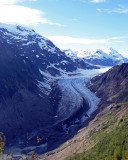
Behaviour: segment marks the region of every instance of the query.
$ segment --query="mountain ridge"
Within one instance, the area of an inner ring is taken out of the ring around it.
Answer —
[[[72,51],[71,49],[63,50],[66,54],[67,56],[72,58],[73,59],[83,59],[87,62],[95,65],[99,65],[112,66],[120,64],[126,62],[128,62],[128,59],[122,56],[122,55],[112,48],[106,48],[102,49],[84,49],[76,51]]]
[[[79,95],[80,99],[77,108],[76,105],[70,106],[70,110],[72,107],[72,112],[68,112],[68,104],[63,103],[63,99],[62,94],[64,86],[63,88],[59,87],[58,83],[59,79],[64,79],[78,74],[77,69],[94,69],[99,68],[93,65],[87,63],[82,60],[73,60],[67,56],[49,40],[36,33],[33,29],[31,29],[17,25],[0,24],[0,79],[1,77],[0,86],[0,104],[1,108],[0,113],[0,121],[2,122],[0,125],[0,129],[5,135],[7,140],[6,145],[11,145],[18,144],[22,141],[22,146],[19,146],[22,148],[26,141],[26,133],[28,133],[33,137],[30,143],[34,145],[37,135],[38,134],[45,137],[41,144],[47,144],[45,148],[42,148],[40,152],[44,152],[54,147],[63,141],[65,141],[65,136],[66,132],[63,127],[63,123],[66,123],[66,119],[69,119],[67,123],[71,124],[72,118],[72,114],[77,115],[83,104],[84,98],[81,98],[80,94],[75,91],[72,86],[73,93],[69,90],[70,95],[74,98],[75,102],[76,102],[75,98],[79,99],[77,95]],[[56,143],[53,147],[52,143],[56,138]],[[59,136],[64,136],[60,142],[59,140]],[[79,118],[84,114],[80,112]],[[51,140],[51,134],[54,137]],[[71,103],[70,99],[68,103],[72,104]],[[49,129],[52,132],[48,132]]]
[[[97,158],[97,160],[110,160],[112,159],[117,160],[120,156],[120,160],[124,160],[128,158],[128,147],[127,149],[128,141],[128,103],[127,85],[128,73],[127,75],[128,64],[124,64],[116,66],[107,71],[107,72],[93,78],[89,81],[87,85],[89,89],[90,89],[100,98],[100,102],[97,110],[92,115],[85,123],[76,135],[65,143],[56,149],[41,156],[41,158],[51,160],[57,159],[62,160],[80,160],[78,159],[85,160],[93,160]],[[114,85],[113,86],[113,82],[118,82]],[[116,88],[116,84],[122,84],[117,86]],[[111,89],[113,91],[110,91],[110,87]]]

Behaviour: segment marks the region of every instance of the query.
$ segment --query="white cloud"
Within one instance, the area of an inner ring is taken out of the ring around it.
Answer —
[[[98,13],[99,12],[101,12],[103,11],[99,8],[97,8]]]
[[[112,37],[108,39],[110,40],[117,40],[124,39],[128,39],[128,36],[122,36],[118,37]]]
[[[61,24],[57,23],[55,23],[44,17],[45,13],[41,11],[36,9],[32,9],[27,7],[25,7],[21,5],[15,5],[16,3],[26,1],[37,1],[35,0],[0,0],[0,22],[5,23],[16,23],[26,25],[38,25],[40,23],[46,24],[55,25],[61,26]]]
[[[21,0],[0,0],[0,5],[5,5],[3,4],[10,5],[15,4],[17,2],[23,1]]]
[[[112,37],[104,39],[93,39],[81,38],[77,38],[66,36],[44,36],[48,38],[56,44],[83,44],[87,45],[92,44],[101,44],[116,43],[121,43],[124,41],[120,39],[123,39],[128,38],[128,36],[116,37]]]
[[[90,2],[97,3],[106,2],[106,0],[93,0]]]
[[[100,12],[114,13],[116,13],[127,14],[128,12],[128,7],[126,7],[123,5],[118,5],[118,8],[108,9],[102,9],[98,8],[97,11]]]
[[[117,8],[113,10],[108,11],[111,13],[113,12],[118,13],[128,13],[128,8]]]
[[[78,1],[85,2],[89,2],[87,1],[94,3],[99,3],[106,2],[106,0],[80,0]]]
[[[66,36],[45,36],[47,37],[55,43],[64,44],[70,44],[68,43],[72,44],[70,43],[75,44],[87,44],[102,43],[107,43],[107,40],[103,39],[101,40],[91,39],[81,38],[77,38]]]
[[[5,5],[10,5],[15,4],[19,2],[28,1],[38,1],[36,0],[0,0],[0,5],[7,4]]]

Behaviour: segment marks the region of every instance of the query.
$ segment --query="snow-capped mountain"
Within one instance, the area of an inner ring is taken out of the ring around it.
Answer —
[[[15,48],[15,50],[17,49],[20,51],[13,53],[12,57],[13,56],[17,57],[21,56],[25,64],[27,59],[28,59],[34,64],[38,65],[42,71],[47,72],[52,75],[60,75],[62,70],[68,72],[69,72],[76,70],[78,67],[83,68],[81,67],[87,68],[91,67],[92,69],[92,66],[89,66],[86,62],[84,66],[83,67],[83,62],[81,65],[80,61],[74,61],[70,58],[66,56],[65,56],[64,52],[63,52],[49,40],[46,38],[38,34],[32,29],[24,27],[17,25],[8,25],[0,23],[0,40],[6,42],[8,46],[11,46],[11,48]]]
[[[63,51],[67,54],[66,55],[72,58],[77,59],[77,55],[78,51],[73,51],[70,49],[66,49],[68,50],[61,50]]]
[[[37,136],[43,137],[43,139],[37,148],[39,153],[43,153],[53,149],[61,145],[64,141],[73,136],[77,132],[79,127],[85,122],[98,107],[99,98],[86,87],[86,84],[89,79],[94,76],[102,73],[105,67],[98,70],[96,66],[89,64],[86,58],[77,58],[77,53],[70,52],[68,56],[57,47],[49,40],[47,38],[43,37],[31,29],[17,25],[0,24],[0,123],[0,132],[4,133],[7,139],[6,146],[16,144],[21,150],[26,152],[26,134],[28,133],[30,137],[30,146],[28,149],[31,154],[32,146],[36,144]],[[113,58],[115,56],[113,52],[112,54]]]
[[[58,80],[62,78],[67,76],[76,75],[76,70],[81,68],[88,69],[98,68],[83,61],[78,59],[75,60],[68,57],[57,47],[49,40],[43,37],[37,33],[32,29],[24,27],[17,25],[9,25],[0,23],[0,108],[0,131],[6,135],[7,141],[6,145],[11,142],[18,141],[16,137],[21,137],[27,133],[35,133],[33,137],[36,139],[37,134],[39,130],[50,128],[52,131],[42,136],[49,137],[51,133],[56,132],[58,133],[55,128],[53,129],[54,125],[59,123],[64,119],[66,119],[65,114],[68,118],[75,113],[80,106],[76,108],[75,102],[72,107],[67,104],[61,102],[61,86],[58,85]],[[49,139],[50,143],[49,146],[53,143]],[[67,93],[71,96],[72,92]],[[69,108],[70,108],[72,112],[69,112]],[[80,105],[83,98],[81,98]],[[64,94],[66,97],[67,92]],[[75,89],[71,89],[75,92]],[[58,138],[55,134],[55,138]]]
[[[128,59],[128,51],[124,52],[121,54],[126,58]]]
[[[74,51],[74,52],[71,50],[64,50],[64,51],[68,56],[69,57],[76,59],[83,59],[87,62],[92,63],[90,64],[100,65],[111,66],[119,64],[126,62],[128,62],[128,59],[122,56],[122,55],[112,48],[107,48],[103,49],[83,49],[78,51]]]
[[[71,63],[70,59],[65,56],[60,50],[59,48],[58,48],[49,40],[36,33],[34,30],[16,25],[15,26],[11,25],[0,24],[0,36],[1,34],[0,40],[3,41],[3,40],[6,41],[7,45],[10,46],[16,50],[16,48],[21,52],[18,52],[14,53],[16,57],[21,56],[25,64],[27,59],[28,59],[34,64],[38,64],[39,65],[41,70],[45,71],[46,69],[52,74],[54,74],[54,71],[49,71],[51,70],[47,68],[49,64],[49,68],[50,66],[50,64],[56,64],[57,67],[57,65],[61,68],[66,69],[64,70],[69,71],[68,67],[67,69],[67,64]],[[71,68],[70,66],[70,72],[76,68],[73,65]]]

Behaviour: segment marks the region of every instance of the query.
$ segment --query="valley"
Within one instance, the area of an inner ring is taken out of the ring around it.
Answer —
[[[99,136],[100,130],[106,129],[106,123],[108,128],[114,128],[122,118],[122,116],[126,116],[124,111],[127,112],[128,78],[128,68],[127,63],[128,59],[124,57],[112,48],[91,50],[85,50],[75,53],[67,53],[61,50],[48,39],[36,33],[33,29],[16,25],[0,24],[0,104],[0,130],[6,137],[6,147],[4,153],[6,156],[9,149],[14,156],[13,158],[21,158],[21,154],[26,155],[26,149],[27,151],[27,156],[30,158],[36,146],[36,153],[40,159],[60,160],[65,158],[72,159],[70,156],[74,156],[74,153],[81,153],[85,150],[92,149],[95,145],[99,147],[98,143],[100,140]],[[99,139],[93,141],[91,136],[96,132]],[[113,147],[113,153],[116,148]]]
[[[124,94],[127,90],[127,74],[128,64],[121,64],[123,65],[116,66],[99,76],[94,77],[86,84],[93,92],[97,91],[96,95],[101,98],[99,103],[97,111],[93,114],[91,119],[90,117],[83,126],[85,127],[79,128],[78,132],[64,143],[54,150],[45,154],[40,157],[42,159],[55,160],[53,159],[66,160],[94,160],[96,156],[98,160],[105,159],[109,160],[113,159],[115,160],[118,155],[124,160],[128,158],[128,131],[127,133],[128,125],[128,95]],[[111,92],[116,89],[120,92],[118,95],[118,91]],[[117,84],[111,86],[112,82]],[[120,86],[117,87],[115,86],[120,83]],[[119,82],[115,81],[116,78]],[[123,94],[125,96],[119,96]],[[114,99],[111,97],[113,95]]]
[[[52,98],[51,103],[52,106],[50,112],[51,112],[52,122],[44,128],[45,127],[40,127],[40,129],[37,129],[28,135],[31,137],[30,144],[28,147],[29,153],[27,154],[31,154],[34,148],[35,141],[37,134],[39,137],[43,137],[43,139],[36,149],[37,153],[40,154],[47,152],[54,149],[58,147],[66,141],[72,138],[84,124],[84,123],[91,115],[97,108],[100,101],[100,99],[92,92],[86,87],[87,82],[92,78],[97,75],[99,75],[110,69],[112,67],[102,67],[98,69],[89,70],[85,70],[81,69],[73,73],[64,74],[63,76],[55,77],[48,77],[49,79],[49,83],[55,83],[54,93],[51,92],[50,97]],[[25,138],[21,137],[19,142],[17,142],[15,147],[9,147],[14,154],[19,156],[21,152],[25,153]]]

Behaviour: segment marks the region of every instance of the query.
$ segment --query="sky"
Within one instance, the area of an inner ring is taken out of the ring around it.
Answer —
[[[56,45],[61,49],[67,49],[78,50],[86,48],[95,49],[97,48],[100,49],[108,47],[111,47],[115,49],[119,52],[128,55],[128,0],[0,0],[0,22],[5,23],[18,24],[26,26],[26,25],[31,27],[37,32],[53,41],[55,45]]]

